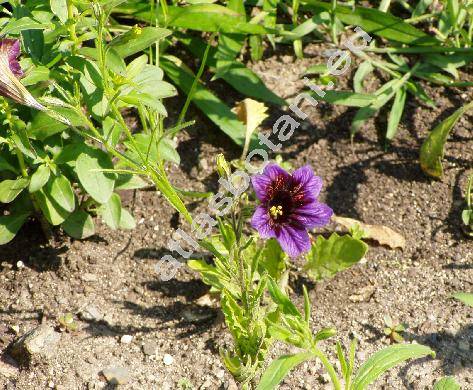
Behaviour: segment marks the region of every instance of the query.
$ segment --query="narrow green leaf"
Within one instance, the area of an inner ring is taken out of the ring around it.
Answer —
[[[356,71],[354,76],[353,79],[353,83],[354,91],[357,93],[362,93],[364,92],[364,88],[363,83],[367,75],[373,72],[374,68],[370,61],[365,61],[360,64],[360,65]]]
[[[420,150],[420,164],[423,171],[430,176],[441,179],[443,175],[442,159],[444,155],[444,150],[446,142],[451,131],[461,116],[467,111],[473,107],[473,102],[471,102],[458,109],[451,115],[438,124],[429,134],[423,143]]]
[[[366,32],[394,41],[414,45],[440,45],[440,42],[435,38],[429,35],[409,24],[404,22],[402,19],[376,9],[358,6],[357,7],[337,6],[335,9],[335,16],[344,23],[350,25],[359,26]],[[303,2],[307,4],[317,12],[331,11],[332,4],[314,0],[304,0]]]
[[[317,99],[333,104],[348,106],[353,107],[364,107],[368,106],[373,103],[376,98],[376,95],[370,94],[359,93],[348,91],[339,91],[329,90],[331,91],[326,91],[323,97],[318,96]]]
[[[276,282],[271,278],[269,278],[268,290],[273,300],[279,307],[282,312],[296,317],[298,318],[302,318],[301,314],[296,307],[287,296],[280,288]]]
[[[400,88],[396,93],[394,100],[388,119],[388,124],[387,128],[386,137],[388,140],[392,140],[397,133],[397,129],[401,119],[405,104],[406,96],[406,88]]]
[[[109,43],[109,47],[113,48],[122,58],[125,58],[142,51],[158,41],[163,39],[171,34],[171,31],[161,28],[148,26],[143,28],[138,27],[138,28],[133,27],[126,33],[115,38]]]
[[[364,390],[380,376],[391,368],[409,359],[418,358],[428,355],[435,356],[435,352],[428,347],[417,344],[401,344],[390,346],[376,353],[363,364],[358,371],[353,381],[353,390]]]
[[[301,363],[305,361],[313,359],[314,357],[311,353],[307,352],[300,353],[291,355],[284,355],[273,361],[266,370],[263,374],[259,383],[256,390],[272,390],[276,389],[278,385],[287,375],[291,370]]]
[[[239,146],[244,146],[245,138],[246,129],[242,122],[239,121],[234,113],[221,100],[208,90],[199,82],[196,87],[192,102],[209,117],[209,119],[213,122]],[[190,90],[194,79],[194,75],[190,74],[183,66],[179,65],[167,58],[162,58],[160,65],[164,70],[169,78],[181,89],[187,94]]]

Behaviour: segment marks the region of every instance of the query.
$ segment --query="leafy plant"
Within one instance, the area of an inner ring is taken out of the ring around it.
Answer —
[[[322,341],[332,337],[336,332],[332,329],[323,329],[316,333],[312,333],[310,326],[310,303],[306,289],[304,287],[304,314],[300,313],[294,305],[274,281],[270,281],[269,290],[273,301],[277,304],[281,314],[281,319],[279,323],[270,324],[270,333],[277,339],[302,349],[303,352],[296,354],[283,356],[272,362],[263,374],[257,389],[262,390],[274,389],[289,372],[293,368],[302,362],[319,358],[331,379],[334,389],[342,389],[342,379],[345,384],[344,388],[358,390],[365,389],[389,369],[408,359],[417,358],[428,355],[435,356],[434,352],[428,347],[416,344],[403,344],[393,345],[377,352],[371,357],[355,372],[355,354],[357,342],[354,338],[350,345],[348,355],[345,354],[340,343],[336,343],[336,353],[341,367],[341,378],[337,373],[335,367],[317,345]]]
[[[163,119],[167,114],[161,99],[176,95],[175,87],[163,80],[163,72],[146,53],[129,59],[169,35],[171,31],[155,27],[125,27],[117,34],[109,16],[117,2],[73,2],[68,0],[49,2],[28,1],[21,4],[15,1],[2,5],[3,11],[10,16],[0,20],[2,33],[20,39],[26,56],[20,61],[25,75],[20,81],[29,90],[23,94],[34,94],[35,98],[20,98],[16,91],[17,85],[6,83],[2,94],[12,99],[1,99],[0,119],[4,125],[0,131],[0,202],[5,204],[7,211],[0,219],[0,245],[9,242],[29,217],[36,217],[40,222],[47,237],[51,235],[51,226],[60,226],[73,238],[87,238],[95,232],[92,216],[98,215],[113,229],[122,228],[129,229],[135,226],[134,218],[121,204],[119,190],[140,188],[149,185],[137,175],[145,176],[157,186],[170,203],[190,219],[189,215],[166,176],[163,165],[165,161],[180,162],[171,138],[174,133],[189,124],[179,123],[177,128],[166,130],[163,125]],[[137,109],[143,131],[134,134],[123,117],[123,109]]]

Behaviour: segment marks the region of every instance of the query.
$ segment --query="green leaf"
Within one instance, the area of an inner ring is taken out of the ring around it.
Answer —
[[[276,282],[271,278],[269,278],[268,290],[273,300],[279,307],[281,311],[285,314],[291,315],[296,317],[302,319],[302,316],[296,307],[291,301],[288,297],[280,288]]]
[[[69,212],[74,211],[75,207],[75,196],[71,185],[69,181],[65,176],[60,174],[60,175],[52,177],[46,184],[45,189],[51,196],[60,207]]]
[[[94,223],[91,216],[86,212],[82,210],[78,209],[67,218],[61,225],[65,232],[74,238],[79,239],[84,239],[89,237],[95,234],[95,228]]]
[[[121,57],[125,58],[142,51],[158,41],[163,39],[171,34],[171,31],[162,28],[154,27],[146,27],[142,28],[138,27],[132,27],[129,31],[115,38],[110,42],[109,47],[112,47]]]
[[[353,390],[363,390],[385,372],[396,365],[409,359],[422,357],[428,355],[435,356],[435,352],[428,347],[417,344],[401,344],[390,346],[376,353],[363,364],[358,371],[353,381]]]
[[[46,81],[50,79],[50,71],[47,67],[43,66],[35,66],[27,72],[25,76],[21,79],[21,83],[25,86],[35,85],[39,82]]]
[[[277,241],[274,238],[269,240],[265,241],[263,250],[260,256],[258,264],[259,271],[260,275],[266,272],[275,280],[279,280],[282,274],[286,268],[285,260],[285,255]]]
[[[106,203],[102,204],[98,210],[98,212],[102,217],[103,221],[111,228],[115,230],[120,227],[121,215],[122,213],[121,200],[119,195],[114,192]]]
[[[121,215],[119,227],[122,229],[134,229],[136,226],[136,222],[134,218],[131,213],[127,210],[122,208],[121,213]]]
[[[23,31],[28,30],[33,30],[37,29],[42,30],[49,27],[49,24],[44,24],[34,20],[32,17],[25,17],[18,19],[11,18],[9,22],[4,26],[0,33],[1,36],[4,36],[12,34],[17,34]]]
[[[157,9],[158,15],[157,15],[159,23],[169,26],[209,32],[252,34],[267,34],[276,31],[257,24],[246,22],[246,18],[241,14],[221,5],[215,4],[197,4],[188,6],[168,6],[167,18]],[[133,14],[137,19],[154,23],[156,16],[148,11],[144,11]]]
[[[225,103],[208,90],[201,84],[201,83],[197,83],[192,102],[209,117],[209,119],[213,122],[239,146],[243,146],[245,141],[245,136],[246,130],[244,124],[238,120],[236,116]],[[189,93],[194,79],[194,75],[189,73],[181,64],[177,65],[168,58],[162,58],[160,65],[164,70],[169,78],[181,89],[186,93]]]
[[[406,88],[400,88],[396,93],[394,100],[388,119],[388,124],[387,128],[386,137],[388,140],[392,140],[397,132],[397,129],[401,119],[405,104],[406,96]]]
[[[353,83],[354,91],[358,93],[363,93],[364,89],[363,83],[367,75],[373,72],[374,68],[370,61],[363,61],[356,71],[354,76],[353,79]]]
[[[46,186],[39,190],[40,191],[35,192],[35,196],[41,210],[46,219],[54,226],[59,225],[65,221],[70,214],[70,212],[66,210],[58,204],[54,197],[51,193],[51,183],[52,179],[50,179]]]
[[[48,181],[51,173],[50,168],[46,165],[40,165],[36,171],[31,177],[31,179],[29,185],[29,192],[32,193],[37,191],[43,187]]]
[[[4,157],[0,155],[0,170],[7,170],[13,172],[11,173],[19,174],[19,171],[8,161]]]
[[[68,17],[67,4],[67,0],[50,0],[51,11],[56,15],[63,24],[67,21]]]
[[[473,101],[456,110],[452,115],[451,115],[438,124],[429,134],[423,143],[420,150],[420,164],[423,171],[430,176],[441,179],[443,175],[442,159],[444,155],[444,150],[446,142],[451,131],[461,116],[467,111],[473,107]]]
[[[317,95],[317,99],[333,104],[348,106],[353,107],[365,107],[370,105],[376,99],[376,95],[370,94],[359,93],[348,91],[338,91],[330,90],[326,91],[323,97]]]
[[[0,216],[0,245],[3,245],[11,241],[15,236],[28,217],[29,217],[29,213],[23,214],[19,214],[15,213],[13,214],[4,216]]]
[[[278,385],[286,376],[291,370],[301,363],[305,361],[310,360],[314,358],[313,354],[306,352],[290,355],[284,355],[273,361],[265,371],[262,376],[260,381],[256,389],[259,390],[272,390],[276,389]]]
[[[139,176],[138,175],[130,174],[119,174],[115,183],[115,190],[127,190],[140,189],[148,186],[149,184]]]
[[[337,6],[335,10],[336,17],[345,24],[357,26],[361,27],[364,31],[394,41],[411,45],[427,45],[440,46],[440,42],[435,38],[405,22],[400,18],[373,8]],[[307,4],[317,12],[330,12],[332,4],[313,0],[304,0],[303,2]]]
[[[99,203],[102,204],[107,203],[113,193],[115,181],[115,175],[107,172],[99,171],[102,169],[113,169],[113,164],[109,156],[103,151],[96,149],[89,149],[80,154],[77,160],[75,169],[77,173],[80,183],[91,197]]]
[[[458,292],[454,294],[451,296],[458,300],[469,306],[473,307],[473,293]]]
[[[21,177],[13,180],[5,180],[0,183],[0,203],[10,203],[27,187],[29,183],[29,179]]]
[[[218,50],[211,47],[207,61],[208,67],[216,69],[216,74],[213,79],[221,78],[244,95],[265,102],[277,105],[283,105],[287,104],[284,100],[271,91],[266,86],[256,73],[234,58],[238,53],[223,53],[220,51],[222,37],[219,42],[219,46]],[[195,57],[202,58],[206,49],[206,44],[202,39],[185,35],[179,35],[178,38]],[[228,42],[227,38],[224,42]]]
[[[202,278],[203,282],[210,286],[211,286],[220,291],[224,289],[224,285],[222,282],[222,276],[216,267],[208,264],[203,260],[188,260],[187,265],[193,270],[199,272]]]
[[[457,383],[453,377],[444,377],[435,383],[433,390],[461,390],[461,386]]]
[[[361,260],[367,252],[368,248],[367,244],[360,240],[354,238],[349,235],[340,236],[336,233],[333,233],[328,240],[319,235],[316,240],[307,256],[307,262],[304,268],[308,273],[309,276],[315,280],[321,280],[327,278],[333,277],[336,273],[348,268]]]

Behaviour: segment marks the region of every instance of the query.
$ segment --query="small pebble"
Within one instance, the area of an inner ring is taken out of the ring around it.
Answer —
[[[143,344],[143,353],[148,356],[152,356],[156,354],[158,347],[157,343],[153,341],[151,341]]]
[[[19,270],[24,268],[25,266],[24,264],[21,260],[17,262],[16,265],[17,269],[19,269]]]
[[[102,373],[105,377],[108,382],[113,385],[125,384],[129,382],[130,380],[130,375],[127,369],[126,369],[122,367],[110,367],[103,370]]]
[[[123,335],[120,340],[121,343],[124,344],[128,344],[132,342],[133,338],[133,336],[131,335]]]
[[[174,359],[171,355],[167,354],[166,353],[163,357],[163,363],[168,366],[172,364],[173,364],[174,360]]]

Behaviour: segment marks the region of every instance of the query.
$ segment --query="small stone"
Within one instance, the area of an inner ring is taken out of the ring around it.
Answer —
[[[94,305],[89,305],[83,309],[79,314],[79,316],[82,320],[87,321],[100,321],[103,317],[103,316],[99,309]]]
[[[225,374],[224,370],[220,370],[215,373],[217,374],[215,374],[218,379],[223,379],[225,375]]]
[[[24,265],[23,260],[22,262],[21,260],[17,262],[16,265],[17,269],[21,270],[22,269],[26,266]]]
[[[54,381],[53,383],[52,381],[48,383],[48,387],[52,389],[56,388],[55,387]]]
[[[127,369],[122,367],[111,367],[104,369],[102,372],[103,376],[105,377],[109,384],[116,385],[125,384],[129,382],[130,380],[130,375]]]
[[[167,354],[166,353],[163,357],[163,363],[168,366],[172,364],[173,364],[174,360],[174,359],[171,355]]]
[[[85,274],[81,275],[81,279],[86,282],[96,282],[98,279],[97,275],[90,273],[83,273]]]
[[[463,340],[460,340],[458,343],[458,348],[463,351],[469,351],[470,347],[468,342]]]
[[[143,353],[148,356],[152,356],[156,355],[158,348],[158,347],[157,343],[153,341],[150,341],[143,344]]]
[[[21,364],[29,364],[36,360],[41,361],[50,357],[54,354],[57,345],[61,337],[52,327],[46,324],[42,324],[26,333],[11,344],[10,351],[10,355]]]
[[[133,336],[131,335],[123,335],[120,340],[121,343],[124,344],[128,344],[132,342],[133,338]]]

